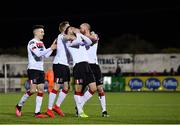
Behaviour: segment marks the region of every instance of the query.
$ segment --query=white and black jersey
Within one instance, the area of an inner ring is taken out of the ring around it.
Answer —
[[[59,34],[57,40],[57,48],[56,55],[53,62],[53,66],[54,78],[54,82],[60,84],[64,84],[64,82],[68,82],[69,84],[70,78],[70,72],[69,65],[70,55],[65,44],[66,44],[66,41],[63,40],[64,35],[63,34]]]
[[[98,64],[97,54],[98,42],[98,40],[96,43],[89,47],[89,49],[87,49],[87,51],[89,59],[89,63],[92,64]]]
[[[87,47],[89,47],[92,43],[92,41],[87,37],[79,33],[77,33],[76,36],[77,38],[73,41],[68,41],[67,40],[66,45],[72,57],[73,61],[73,65],[77,64],[75,63],[84,62],[89,62],[89,57],[87,51]]]
[[[70,52],[72,56],[73,60],[73,66],[74,64],[73,71],[73,75],[75,80],[75,84],[80,84],[84,86],[88,85],[90,83],[95,82],[95,77],[94,79],[93,73],[89,65],[89,59],[88,55],[87,50],[92,43],[92,41],[87,37],[79,33],[77,33],[76,36],[77,38],[73,41],[68,41],[66,45],[67,45],[68,49]]]
[[[87,49],[88,54],[89,58],[89,64],[92,71],[94,75],[97,86],[100,85],[104,84],[103,83],[103,80],[101,71],[99,66],[98,63],[97,55],[98,41],[96,41],[94,45],[93,43],[92,47],[91,45],[89,49]]]
[[[69,66],[68,60],[69,56],[68,58],[68,52],[67,48],[65,44],[66,44],[64,40],[63,39],[64,35],[63,37],[63,34],[59,34],[57,40],[57,49],[56,54],[54,59],[53,64],[62,64],[68,66]]]
[[[43,66],[44,62],[43,61],[44,57],[48,58],[51,54],[52,53],[52,49],[50,48],[46,49],[43,42],[38,40],[34,38],[35,39],[30,40],[27,47],[28,55],[28,69],[31,69],[43,71],[44,70]]]

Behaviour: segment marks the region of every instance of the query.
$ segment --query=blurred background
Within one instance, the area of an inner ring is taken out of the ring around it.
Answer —
[[[158,1],[144,1],[146,2],[138,1],[107,1],[97,2],[92,0],[90,1],[28,1],[21,2],[16,1],[2,4],[0,20],[1,34],[0,59],[0,71],[2,91],[4,91],[4,87],[7,82],[7,77],[27,77],[26,69],[27,61],[27,52],[26,48],[27,44],[32,37],[32,25],[41,24],[45,26],[45,36],[43,41],[47,47],[49,46],[59,33],[58,29],[59,23],[66,20],[69,21],[72,26],[78,27],[81,23],[86,22],[90,24],[93,30],[98,34],[100,38],[98,52],[98,59],[103,75],[107,77],[111,83],[107,83],[112,85],[112,77],[119,80],[114,80],[123,82],[115,82],[121,86],[118,91],[132,90],[129,85],[130,77],[137,78],[137,75],[144,85],[147,79],[153,77],[158,79],[160,85],[155,89],[164,90],[166,89],[160,86],[164,83],[162,83],[166,77],[164,76],[172,76],[173,80],[171,79],[170,84],[176,88],[171,90],[179,90],[178,86],[175,86],[178,84],[180,69],[180,45],[179,43],[180,39],[179,35],[180,21],[179,17],[180,13],[180,3],[178,0],[172,1],[156,2]],[[45,69],[47,70],[51,65],[55,53],[53,53],[50,59],[46,60],[46,64]],[[135,80],[138,85],[141,84],[138,80]],[[157,80],[156,81],[152,84],[156,84]],[[154,91],[154,88],[149,89]],[[126,87],[130,87],[127,90]]]

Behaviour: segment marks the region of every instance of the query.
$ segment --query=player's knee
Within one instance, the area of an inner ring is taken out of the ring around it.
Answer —
[[[69,91],[70,87],[68,84],[64,84],[63,90],[64,89],[65,91]]]
[[[90,89],[95,92],[97,91],[96,83],[94,82],[92,83],[90,83],[89,86]]]
[[[53,89],[57,91],[59,90],[59,87],[54,87]]]
[[[103,86],[98,86],[97,89],[98,92],[104,92]]]
[[[43,93],[45,91],[43,90],[38,90],[38,93]]]
[[[75,90],[77,92],[81,92],[82,90],[82,88],[76,87]]]
[[[69,88],[65,87],[63,88],[67,93],[69,90]]]
[[[74,91],[78,92],[82,92],[82,90],[81,89],[77,89]]]
[[[55,84],[54,86],[54,90],[58,91],[60,87],[60,84]]]
[[[44,92],[44,87],[39,87],[38,90],[38,92]]]
[[[36,91],[36,89],[32,89],[31,88],[30,93],[34,94]]]
[[[82,91],[82,85],[75,85],[75,91],[80,92]]]
[[[43,93],[44,91],[43,87],[42,89],[41,87],[39,90],[38,88],[38,93]]]
[[[95,93],[97,91],[97,87],[95,86],[91,86],[90,90]]]

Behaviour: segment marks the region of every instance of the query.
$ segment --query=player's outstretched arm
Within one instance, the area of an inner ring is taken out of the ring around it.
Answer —
[[[89,46],[93,43],[92,42],[91,39],[86,36],[82,34],[78,33],[79,36],[80,34],[80,37],[84,40],[82,41],[87,44],[84,45]]]
[[[30,45],[29,47],[32,52],[38,57],[44,56],[50,51],[52,51],[52,48],[44,49],[42,50],[44,51],[40,51],[35,43],[35,42],[31,44]]]
[[[47,58],[52,54],[53,50],[55,50],[57,47],[57,40],[56,38],[50,48],[52,49],[52,50],[45,54],[46,59]]]

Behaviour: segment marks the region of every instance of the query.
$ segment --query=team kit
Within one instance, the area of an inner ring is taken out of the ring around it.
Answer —
[[[97,57],[97,51],[99,38],[97,34],[91,30],[90,24],[86,23],[82,23],[79,28],[74,27],[70,25],[68,21],[64,21],[59,24],[59,30],[60,32],[57,38],[54,40],[49,48],[46,48],[41,40],[43,39],[44,33],[44,25],[35,25],[33,28],[33,32],[34,38],[29,41],[27,46],[28,58],[28,68],[27,66],[28,80],[31,88],[27,90],[20,99],[15,108],[17,117],[22,117],[22,108],[27,99],[32,95],[36,93],[34,118],[44,118],[49,117],[54,118],[55,116],[54,112],[63,117],[65,116],[65,114],[60,107],[67,95],[70,87],[70,70],[69,66],[71,61],[73,66],[74,87],[75,114],[78,117],[85,118],[90,117],[84,112],[83,108],[87,101],[92,97],[95,92],[98,92],[98,96],[99,100],[102,110],[102,117],[109,117],[108,112],[107,114],[105,93],[103,87],[102,73],[98,64]],[[45,80],[43,64],[44,64],[44,58],[48,58],[54,50],[56,50],[56,54],[53,61],[54,83],[53,89],[49,93],[48,104],[47,109],[45,113],[41,113],[41,106],[43,101],[44,89],[44,84]]]

